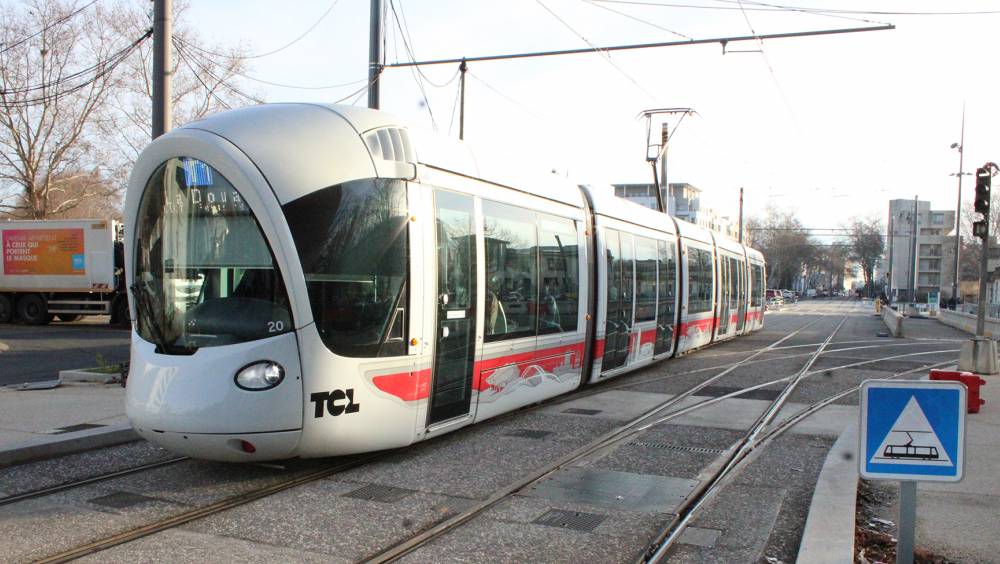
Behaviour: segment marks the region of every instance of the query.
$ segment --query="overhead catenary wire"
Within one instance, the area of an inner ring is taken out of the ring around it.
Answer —
[[[393,14],[395,23],[398,30],[405,50],[408,54],[411,61],[415,61],[416,59],[411,43],[407,39],[408,34],[404,32],[403,25],[396,9],[395,0],[389,0],[388,5]],[[411,67],[411,72],[416,82],[419,89],[430,118],[433,129],[437,132],[438,128],[430,101],[428,97],[421,78],[422,73],[414,72],[414,67]]]
[[[875,26],[764,34],[745,36],[730,36],[676,41],[658,42],[597,47],[598,51],[605,52],[671,47],[731,43],[764,39],[772,39],[795,38],[865,32],[894,30],[895,26],[891,24]],[[518,59],[587,54],[594,53],[595,47],[580,48],[480,56],[471,56],[420,61],[399,61],[382,65],[387,68],[398,68],[412,66],[424,66],[461,63],[464,59],[467,63],[489,61],[512,60]]]
[[[581,1],[591,5],[619,15],[628,19],[641,23],[686,39],[693,39],[692,37],[670,29],[649,21],[603,5],[601,3],[590,0],[581,0]]]
[[[581,40],[591,47],[591,50],[599,55],[637,88],[649,97],[653,101],[658,103],[657,97],[637,82],[638,81],[613,61],[607,51],[597,46],[571,26],[571,25],[545,4],[542,0],[535,1],[547,12]]]
[[[737,0],[741,9],[742,14],[750,31],[757,40],[756,41],[759,47],[761,56],[768,70],[774,84],[797,130],[798,128],[798,120],[784,90],[779,81],[768,56],[765,50],[763,41],[756,32],[746,12],[743,8],[742,0]]]
[[[138,44],[134,42],[103,59],[98,61],[87,67],[60,77],[56,80],[50,82],[27,86],[20,88],[9,88],[3,89],[3,93],[8,94],[23,94],[39,90],[49,90],[63,84],[70,84],[76,79],[85,76],[94,71],[102,71],[112,62],[127,52],[131,52]],[[136,41],[140,42],[153,33],[150,28],[145,36]]]
[[[2,49],[0,49],[0,54],[4,53],[11,49],[15,48],[50,29],[67,21],[97,3],[100,0],[92,0],[92,1],[69,14],[44,27],[36,32],[29,35],[8,45],[3,45]]]
[[[187,55],[183,49],[175,38],[173,44],[181,59],[196,79],[205,89],[208,94],[222,105],[225,109],[231,109],[231,106],[215,93],[215,89],[210,87],[205,83],[200,74],[194,68],[189,60]]]
[[[747,8],[756,11],[772,12],[789,11],[808,11],[813,12],[885,16],[891,15],[902,16],[952,16],[1000,14],[1000,10],[954,11],[926,11],[922,12],[904,11],[889,11],[855,10],[823,8],[809,8],[794,6],[771,5],[756,3],[762,7]],[[740,10],[734,6],[714,6],[676,2],[668,2],[648,0],[593,0],[596,2],[616,4],[622,4],[674,8],[717,10]]]
[[[254,103],[261,104],[265,101],[252,95],[246,93],[234,86],[222,77],[216,75],[214,71],[192,55],[196,54],[188,50],[188,57],[190,61],[205,73],[227,89],[237,95]]]
[[[270,51],[248,55],[229,55],[216,52],[191,44],[188,45],[193,49],[210,56],[218,57],[233,58],[243,60],[262,58],[278,53],[287,49],[299,42],[307,36],[331,13],[340,0],[334,0],[328,9],[308,28],[293,40],[278,48]]]
[[[282,83],[260,78],[241,71],[231,70],[232,74],[239,76],[248,80],[272,86],[290,89],[307,90],[324,90],[341,88],[355,85],[367,82],[368,78],[363,78],[347,82],[325,85],[302,85]],[[172,38],[176,42],[180,42],[185,46],[193,50],[198,50],[197,46],[191,42],[187,41],[175,34]]]
[[[28,90],[0,90],[0,107],[11,108],[23,108],[43,104],[78,91],[91,85],[101,78],[112,72],[133,52],[146,40],[152,35],[152,29],[148,29],[146,33],[128,46],[117,52],[93,67],[98,69],[94,76],[83,82],[62,90],[54,92],[44,92],[62,84],[66,84],[65,80],[60,80],[34,87],[30,90],[43,89],[43,94],[36,98],[8,100],[8,94],[25,94]]]

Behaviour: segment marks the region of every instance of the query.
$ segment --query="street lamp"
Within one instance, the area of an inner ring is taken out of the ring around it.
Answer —
[[[957,308],[959,293],[959,269],[960,247],[961,236],[960,232],[961,210],[962,176],[970,173],[963,173],[963,160],[964,154],[963,150],[964,138],[964,109],[960,142],[951,144],[951,149],[957,149],[959,153],[959,172],[952,174],[958,177],[958,193],[956,209],[955,228],[955,235],[954,270],[953,289],[951,298],[955,308]]]

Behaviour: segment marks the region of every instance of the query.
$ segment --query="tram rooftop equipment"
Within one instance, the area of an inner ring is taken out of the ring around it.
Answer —
[[[176,452],[207,459],[245,461],[338,455],[406,446],[655,362],[762,328],[765,267],[762,254],[721,236],[615,197],[610,187],[579,185],[554,174],[527,174],[513,159],[472,152],[467,144],[422,133],[384,112],[348,106],[273,104],[227,111],[161,135],[142,152],[133,170],[125,203],[126,262],[133,320],[131,370],[126,393],[126,413],[140,436]]]

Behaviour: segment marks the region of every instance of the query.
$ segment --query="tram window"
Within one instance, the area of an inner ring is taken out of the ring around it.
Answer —
[[[406,354],[407,318],[408,228],[405,184],[399,180],[365,179],[332,186],[302,197],[282,206],[302,264],[313,315],[321,338],[328,348],[336,354],[352,357],[398,356]]]
[[[752,264],[751,267],[752,278],[750,286],[751,286],[751,307],[759,307],[762,303],[762,297],[764,285],[763,280],[763,268],[757,264]]]
[[[636,305],[635,322],[653,321],[656,316],[657,290],[656,282],[657,274],[657,250],[655,241],[641,237],[635,237],[636,296]]]
[[[158,352],[166,354],[191,354],[199,348],[226,345],[271,337],[294,330],[285,286],[265,237],[254,215],[242,196],[228,180],[204,162],[189,158],[173,158],[160,165],[148,180],[139,207],[137,221],[134,298],[138,309],[137,330],[141,338],[156,344]]]
[[[712,295],[713,269],[711,251],[689,247],[688,261],[689,275],[689,285],[690,291],[688,299],[688,313],[699,313],[712,311]]]
[[[579,257],[577,227],[575,221],[543,214],[539,214],[538,230],[539,242],[538,246],[541,284],[539,305],[538,334],[576,331],[579,306]]]
[[[536,335],[538,292],[538,267],[537,250],[538,246],[534,212],[501,203],[483,201],[485,229],[487,281],[486,306],[486,341],[494,341]]]

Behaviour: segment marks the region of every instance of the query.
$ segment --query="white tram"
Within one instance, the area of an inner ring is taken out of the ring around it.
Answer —
[[[133,325],[131,371],[127,384],[127,416],[141,436],[176,452],[207,459],[245,461],[338,455],[408,445],[663,359],[763,327],[764,262],[761,254],[710,232],[614,197],[611,187],[579,186],[555,175],[516,177],[505,162],[494,166],[472,155],[464,144],[431,136],[424,139],[387,113],[347,106],[273,104],[226,112],[173,131],[151,143],[133,169],[126,201],[126,246]]]

